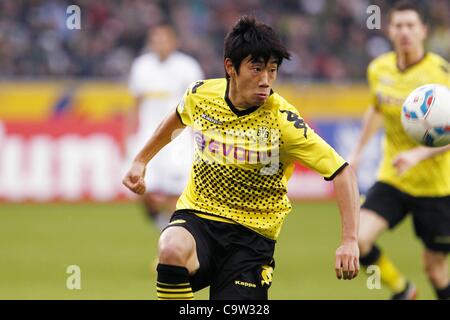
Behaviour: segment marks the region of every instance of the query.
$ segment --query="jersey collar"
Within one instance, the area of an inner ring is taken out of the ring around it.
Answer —
[[[227,80],[226,90],[224,99],[227,104],[233,113],[237,115],[238,116],[242,116],[247,115],[257,110],[260,106],[253,106],[248,108],[244,110],[240,110],[235,107],[229,98],[229,81],[227,78],[226,82]],[[273,90],[271,89],[269,96],[269,97],[273,94]]]
[[[414,63],[410,65],[403,69],[400,68],[398,64],[398,58],[396,54],[396,66],[397,70],[401,73],[404,73],[408,71],[413,67],[419,64],[424,61],[427,57],[429,52],[425,51],[424,54],[421,59]]]

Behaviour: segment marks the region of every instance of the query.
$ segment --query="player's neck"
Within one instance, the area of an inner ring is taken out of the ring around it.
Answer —
[[[413,65],[418,63],[419,62],[423,59],[425,55],[425,51],[423,47],[421,47],[421,48],[415,51],[411,52],[397,53],[397,65],[400,70],[404,70]]]
[[[231,102],[235,108],[242,111],[254,106],[247,104],[238,93],[237,90],[232,81],[229,81],[228,97]]]

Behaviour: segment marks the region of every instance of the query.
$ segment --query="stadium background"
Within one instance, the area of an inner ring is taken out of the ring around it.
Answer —
[[[275,90],[287,98],[317,131],[344,156],[350,151],[358,134],[360,118],[369,103],[365,72],[368,61],[391,48],[383,32],[366,28],[367,7],[372,4],[380,5],[384,27],[387,7],[395,1],[338,0],[240,1],[193,0],[189,1],[55,1],[47,0],[27,1],[1,0],[0,5],[0,299],[154,299],[155,274],[150,267],[155,256],[158,232],[145,218],[135,198],[120,185],[124,164],[124,144],[127,133],[126,114],[133,101],[127,90],[127,77],[132,60],[144,51],[148,28],[169,16],[179,30],[181,49],[197,58],[208,77],[222,77],[222,38],[240,14],[251,13],[275,27],[293,54],[293,59],[282,66]],[[272,299],[382,299],[388,296],[387,290],[368,290],[364,275],[351,282],[338,282],[334,277],[333,260],[339,237],[339,215],[334,203],[332,185],[307,169],[298,167],[289,185],[289,193],[296,202],[281,235],[276,253],[277,266],[270,295]],[[411,224],[407,219],[397,231],[382,236],[381,243],[399,266],[419,287],[419,298],[432,299],[433,294],[422,272],[420,244],[413,236]],[[431,26],[426,48],[450,59],[450,3],[445,0],[420,1],[429,14]],[[380,152],[380,134],[366,150],[364,163],[359,173],[360,187],[363,193],[373,181]],[[78,265],[81,269],[82,290],[69,290],[66,286],[68,265]],[[66,28],[67,6],[77,4],[81,10],[81,30],[70,30]],[[197,298],[207,298],[207,291],[202,291]]]

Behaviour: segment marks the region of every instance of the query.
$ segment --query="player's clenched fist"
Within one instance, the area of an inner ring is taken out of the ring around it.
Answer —
[[[356,241],[343,242],[340,247],[337,249],[336,254],[335,269],[337,278],[339,279],[350,280],[354,278],[358,275],[360,267],[359,262],[359,250],[358,245]]]
[[[145,188],[146,190],[144,178],[145,176],[145,164],[140,162],[134,161],[132,165],[132,166],[123,179],[122,182],[125,186],[135,193],[141,195],[145,193]]]

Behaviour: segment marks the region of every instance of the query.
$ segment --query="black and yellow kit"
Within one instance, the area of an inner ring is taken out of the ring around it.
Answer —
[[[187,91],[177,107],[177,113],[183,124],[192,127],[196,147],[190,179],[177,204],[177,210],[172,217],[169,227],[178,226],[184,227],[194,236],[200,268],[189,280],[193,291],[210,286],[210,299],[267,299],[267,291],[271,284],[274,265],[273,255],[275,243],[285,219],[291,208],[287,195],[287,182],[293,171],[294,162],[298,161],[322,175],[327,180],[331,180],[348,164],[336,152],[307,125],[296,109],[273,91],[264,104],[243,110],[236,109],[228,97],[228,83],[226,79],[211,79],[196,82]]]

